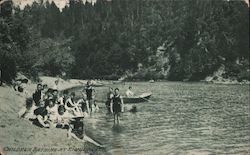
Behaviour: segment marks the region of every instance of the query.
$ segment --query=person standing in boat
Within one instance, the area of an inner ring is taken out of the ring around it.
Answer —
[[[95,90],[92,86],[91,81],[88,81],[86,87],[85,86],[86,97],[87,95],[87,100],[86,101],[89,106],[89,107],[92,113],[92,110],[93,112],[92,105],[93,103]]]
[[[123,104],[123,99],[121,95],[119,94],[119,90],[117,87],[114,92],[114,95],[111,101],[110,108],[111,113],[113,113],[114,117],[114,125],[116,121],[118,125],[119,123],[119,118],[118,118],[120,114],[120,113],[124,111],[123,109],[124,105],[123,107],[124,102]]]
[[[126,92],[126,96],[129,97],[133,97],[134,96],[134,92],[132,91],[132,87],[130,85],[128,89]]]

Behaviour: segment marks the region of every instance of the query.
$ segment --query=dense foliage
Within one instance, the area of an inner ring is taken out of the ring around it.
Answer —
[[[63,73],[72,78],[100,78],[111,79],[118,78],[126,74],[131,74],[130,78],[145,79],[159,78],[173,80],[200,80],[216,71],[221,65],[225,65],[225,78],[234,77],[240,80],[249,79],[249,7],[242,1],[207,0],[209,1],[191,0],[115,0],[110,1],[104,0],[99,0],[93,5],[87,1],[84,5],[81,1],[70,0],[69,5],[60,11],[53,2],[34,2],[32,6],[27,6],[22,10],[15,8],[15,14],[8,13],[8,6],[2,7],[0,21],[0,31],[1,69],[8,72],[14,75],[16,65],[22,71],[33,75],[40,73],[56,76]],[[160,45],[164,50],[156,50]]]

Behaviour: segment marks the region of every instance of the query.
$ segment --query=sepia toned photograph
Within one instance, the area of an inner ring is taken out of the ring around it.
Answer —
[[[0,0],[0,155],[250,155],[250,102],[249,25],[249,0],[244,0]]]

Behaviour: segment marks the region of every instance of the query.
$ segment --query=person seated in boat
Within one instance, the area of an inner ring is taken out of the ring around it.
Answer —
[[[41,95],[42,91],[41,93],[42,89],[42,85],[39,83],[38,85],[37,83],[37,88],[35,92],[34,92],[32,96],[36,106],[39,106],[39,102],[42,98],[41,99],[42,95],[41,97],[42,93]]]
[[[66,100],[65,105],[66,110],[67,110],[76,116],[80,116],[82,115],[81,110],[80,111],[78,104],[80,103],[75,103],[74,98],[75,98],[75,94],[76,93],[72,92],[69,98]]]
[[[119,118],[118,118],[120,113],[125,111],[124,110],[124,108],[123,104],[124,105],[122,96],[119,94],[119,90],[117,87],[114,92],[114,96],[113,96],[110,106],[110,110],[112,114],[113,112],[114,118],[114,125],[117,119],[117,124],[119,124]]]
[[[48,119],[52,124],[55,123],[55,122],[57,118],[58,112],[58,108],[57,104],[55,104],[53,100],[47,100],[45,101],[49,103],[45,104],[49,106],[46,107],[46,109],[48,113]]]
[[[111,101],[114,95],[114,92],[112,87],[109,87],[109,92],[107,94],[107,100],[105,104],[107,109],[108,109],[109,113],[110,111],[110,107]]]
[[[49,128],[50,124],[49,126],[48,116],[48,112],[46,108],[45,103],[44,101],[40,100],[39,105],[39,107],[38,108],[34,110],[34,114],[36,115],[36,119],[33,121],[33,125],[34,124],[40,127],[44,127]]]
[[[74,138],[75,139],[78,141],[83,142],[89,142],[99,147],[104,147],[104,146],[95,141],[89,137],[85,134],[85,129],[83,121],[81,121],[82,118],[80,117],[78,118],[76,118],[70,121],[69,127],[67,135],[68,135],[68,139]]]
[[[126,92],[126,96],[129,97],[133,97],[134,96],[134,92],[132,91],[132,87],[130,85],[128,89]]]
[[[92,107],[93,101],[95,97],[95,93],[94,95],[95,91],[95,90],[92,86],[92,84],[90,80],[88,81],[87,82],[87,86],[86,84],[85,91],[87,96],[87,100],[86,100],[88,103],[90,109],[92,112]]]

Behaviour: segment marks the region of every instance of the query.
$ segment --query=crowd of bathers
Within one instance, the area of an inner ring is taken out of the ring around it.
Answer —
[[[75,92],[71,92],[70,94],[68,90],[58,91],[57,87],[49,88],[47,84],[43,85],[39,83],[36,88],[35,92],[33,92],[32,97],[26,99],[26,107],[20,110],[19,117],[24,118],[30,121],[35,125],[44,128],[54,128],[52,127],[58,128],[67,129],[69,138],[73,137],[80,141],[88,141],[98,146],[102,146],[84,134],[84,125],[82,119],[83,118],[88,116],[90,112],[95,112],[99,110],[98,106],[95,104],[94,95],[95,90],[88,81],[85,89],[81,92],[81,96],[77,100]],[[56,85],[59,83],[55,81]]]
[[[19,117],[27,119],[37,126],[44,128],[50,128],[54,127],[57,128],[68,129],[68,133],[69,137],[73,137],[72,136],[78,140],[83,140],[84,136],[84,125],[81,120],[89,115],[90,113],[98,111],[99,109],[95,99],[95,90],[92,86],[91,81],[88,81],[86,85],[81,93],[77,99],[75,92],[70,92],[67,90],[58,91],[58,81],[55,81],[55,85],[50,89],[47,84],[37,84],[36,90],[33,92],[32,97],[27,98],[26,103],[26,107],[20,110]],[[120,112],[124,112],[124,105],[122,96],[119,93],[119,89],[115,87],[114,91],[110,86],[107,98],[106,106],[109,112],[114,113],[114,123],[119,123],[118,117]],[[87,137],[85,137],[85,140],[89,141],[96,145],[100,145]]]
[[[90,105],[91,100],[87,100],[88,97],[86,93],[82,92],[82,96],[76,101],[76,96],[74,92],[70,93],[66,90],[59,92],[58,89],[49,88],[46,84],[43,85],[39,83],[35,91],[32,95],[32,97],[27,99],[26,104],[25,110],[19,114],[20,116],[28,119],[32,121],[37,126],[49,128],[49,127],[66,128],[68,127],[69,119],[76,117],[86,117],[92,111],[98,111],[98,106],[94,103]]]
[[[37,84],[36,90],[33,92],[32,97],[27,99],[26,103],[26,107],[20,111],[19,116],[30,120],[36,125],[40,127],[50,128],[51,127],[64,128],[68,128],[70,119],[76,117],[87,117],[90,113],[94,112],[99,111],[99,107],[96,103],[95,96],[96,91],[92,86],[91,81],[88,81],[86,85],[80,95],[76,96],[75,92],[70,92],[67,90],[58,91],[58,85],[59,81],[56,79],[55,84],[52,88],[49,88],[47,84],[40,84],[42,83]],[[120,112],[124,112],[124,105],[122,96],[119,93],[119,89],[117,88],[114,89],[110,87],[107,96],[106,106],[108,111],[114,114],[114,124],[116,119],[118,124],[119,122],[118,117]],[[132,88],[131,85],[126,93],[127,97],[134,93],[131,90]],[[136,107],[133,107],[132,112],[136,111]]]

